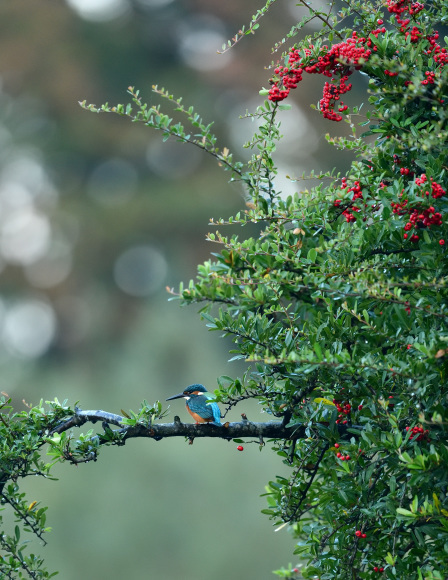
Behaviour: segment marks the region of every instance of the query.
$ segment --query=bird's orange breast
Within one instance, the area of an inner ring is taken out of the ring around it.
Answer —
[[[208,419],[205,419],[198,414],[193,411],[187,406],[187,410],[197,423],[205,423],[213,421],[213,419],[212,418]]]

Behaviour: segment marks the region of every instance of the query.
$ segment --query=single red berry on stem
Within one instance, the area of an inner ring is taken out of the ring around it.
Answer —
[[[240,445],[237,447],[238,452],[239,451],[243,451],[244,447]]]

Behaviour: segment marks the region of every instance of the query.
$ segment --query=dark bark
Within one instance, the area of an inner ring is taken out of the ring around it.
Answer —
[[[117,426],[123,442],[129,438],[145,437],[157,440],[167,437],[184,437],[191,438],[210,437],[227,439],[242,438],[254,438],[260,441],[264,438],[273,439],[293,439],[305,437],[305,427],[301,425],[292,427],[288,427],[279,421],[259,422],[255,423],[244,419],[240,422],[224,423],[222,427],[209,424],[199,424],[183,423],[176,416],[173,423],[158,423],[147,426],[139,423],[131,426],[123,425],[124,417],[100,410],[86,410],[76,409],[74,415],[53,429],[52,434],[61,433],[75,427],[80,427],[86,423],[102,422],[105,429],[109,425]]]

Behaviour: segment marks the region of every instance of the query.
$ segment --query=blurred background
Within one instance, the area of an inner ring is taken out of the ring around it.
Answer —
[[[240,376],[246,367],[228,362],[230,342],[208,333],[195,310],[168,301],[166,289],[194,277],[197,265],[218,249],[205,242],[209,219],[229,216],[244,207],[243,192],[204,153],[171,140],[162,144],[160,134],[113,115],[95,115],[81,109],[77,103],[128,103],[127,86],[139,87],[144,101],[156,104],[151,85],[164,86],[214,124],[221,146],[245,160],[250,154],[241,147],[255,129],[251,120],[238,118],[260,104],[259,89],[268,85],[271,48],[304,13],[291,2],[275,3],[255,36],[247,37],[231,51],[219,56],[216,51],[264,4],[258,0],[18,0],[0,4],[0,390],[11,395],[15,409],[56,397],[89,408],[118,412],[167,397],[198,381],[214,391],[218,375]],[[109,578],[152,578],[193,580],[235,578],[271,579],[271,570],[294,561],[292,540],[285,529],[275,533],[270,521],[259,512],[267,505],[261,495],[268,480],[287,471],[275,455],[252,444],[239,454],[234,443],[198,440],[190,447],[182,440],[130,441],[125,448],[105,449],[96,464],[57,467],[58,481],[26,481],[29,498],[49,505],[48,524],[54,528],[47,547],[34,546],[63,580]],[[277,159],[282,172],[294,177],[314,168],[320,170],[346,166],[349,159],[326,144],[323,134],[345,132],[345,127],[323,121],[308,105],[320,99],[323,80],[310,76],[294,94]],[[256,405],[244,405],[227,417],[236,421],[244,410],[252,420],[265,420]],[[289,194],[305,186],[282,177],[279,185]],[[174,401],[170,409],[183,419],[188,420],[183,401]]]

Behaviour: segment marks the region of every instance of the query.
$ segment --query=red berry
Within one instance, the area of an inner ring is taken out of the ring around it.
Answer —
[[[343,457],[341,456],[343,455],[339,452],[335,455],[339,458]]]
[[[379,572],[383,572],[384,570],[383,566],[382,568],[381,566],[379,569]]]
[[[345,460],[349,460],[352,458],[348,455],[346,455],[345,458]]]
[[[366,533],[362,533],[361,537],[364,539],[365,537],[366,539]]]
[[[359,530],[358,529],[355,533],[356,538],[357,537],[361,537],[362,536],[362,532]]]
[[[243,451],[244,447],[240,445],[237,447],[238,452],[239,451]]]
[[[341,446],[337,443],[335,443],[334,447],[337,448],[339,448]]]
[[[439,245],[442,246],[445,244],[445,240],[444,239],[440,239],[442,240],[439,240]]]
[[[373,568],[374,572],[378,572],[379,571],[378,567],[374,566],[376,567]]]
[[[361,403],[358,407],[358,410],[362,410],[363,406]]]

